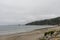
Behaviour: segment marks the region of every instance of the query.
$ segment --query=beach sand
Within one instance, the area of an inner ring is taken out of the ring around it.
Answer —
[[[54,26],[56,27],[53,27],[49,28],[51,27],[47,28],[39,29],[28,32],[17,33],[13,34],[5,35],[0,35],[0,40],[39,40],[40,37],[43,37],[43,34],[48,31],[55,30],[59,30],[60,28],[60,26]]]

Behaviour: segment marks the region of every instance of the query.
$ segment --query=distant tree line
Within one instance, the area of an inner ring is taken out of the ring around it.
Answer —
[[[60,17],[55,17],[57,18],[48,19],[37,21],[32,22],[30,23],[25,24],[27,25],[60,25]]]

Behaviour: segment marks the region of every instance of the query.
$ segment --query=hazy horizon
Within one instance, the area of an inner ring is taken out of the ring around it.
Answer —
[[[0,0],[0,25],[4,25],[15,24],[23,24],[37,20],[46,19],[58,17],[60,16],[60,0]]]

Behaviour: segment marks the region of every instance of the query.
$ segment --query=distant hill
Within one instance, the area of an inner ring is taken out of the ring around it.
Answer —
[[[25,24],[28,25],[59,25],[60,23],[60,17],[55,17],[57,18],[48,19],[36,21],[29,23]]]

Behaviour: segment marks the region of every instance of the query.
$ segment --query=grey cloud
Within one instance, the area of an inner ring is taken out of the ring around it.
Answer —
[[[33,21],[38,20],[44,19],[51,18],[55,17],[60,16],[60,0],[0,0],[0,24],[12,24],[17,23],[17,24],[21,23],[19,24],[23,23],[22,24]]]

